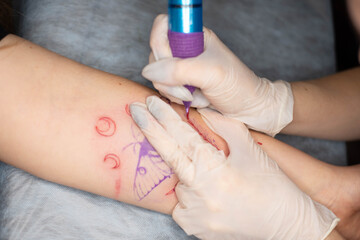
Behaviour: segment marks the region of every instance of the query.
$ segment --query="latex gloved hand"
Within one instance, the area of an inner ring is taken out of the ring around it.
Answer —
[[[148,97],[145,105],[137,103],[131,105],[130,110],[133,118],[153,146],[177,175],[180,181],[175,190],[179,201],[172,214],[175,221],[190,235],[192,234],[203,239],[232,239],[317,240],[324,239],[335,227],[338,220],[332,212],[322,205],[314,201],[294,185],[279,168],[276,163],[267,156],[258,145],[254,143],[247,128],[238,121],[226,118],[211,110],[201,110],[202,115],[214,131],[226,140],[230,150],[230,154],[227,158],[223,152],[218,150],[202,139],[194,129],[180,119],[179,115],[168,105],[156,97]]]
[[[205,49],[204,53],[195,58],[184,59],[174,58],[173,59],[167,35],[168,29],[168,19],[166,15],[160,15],[155,20],[150,39],[150,45],[152,49],[152,53],[150,56],[150,64],[143,69],[143,76],[153,82],[154,86],[160,93],[176,103],[182,104],[182,101],[192,101],[192,106],[200,108],[211,106],[226,116],[237,119],[246,124],[249,128],[266,133],[273,136],[279,132],[293,120],[293,97],[290,84],[284,81],[277,81],[273,83],[265,78],[260,78],[237,58],[218,38],[212,31],[204,28],[205,45]],[[201,90],[195,91],[193,96],[183,85],[187,84],[197,87]]]

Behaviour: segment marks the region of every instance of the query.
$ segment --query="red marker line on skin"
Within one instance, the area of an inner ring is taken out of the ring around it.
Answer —
[[[173,189],[169,191],[169,192],[164,195],[167,196],[171,194],[175,193],[175,188],[173,188]]]
[[[258,145],[264,145],[260,142],[257,142]]]
[[[119,179],[117,179],[115,183],[115,191],[116,197],[117,199],[120,193],[121,184],[121,180]]]
[[[106,137],[110,137],[114,135],[116,131],[116,123],[111,118],[107,117],[103,117],[99,118],[95,127],[96,130],[99,135]]]
[[[130,109],[129,108],[129,104],[126,104],[125,109],[126,114],[129,116],[131,116]]]
[[[213,146],[218,150],[220,151],[219,147],[213,142],[209,139],[202,133],[201,132],[194,124],[189,118],[187,115],[188,121],[188,122],[199,134],[205,141],[209,143]]]
[[[104,161],[105,162],[109,161],[113,161],[114,165],[112,168],[112,169],[116,169],[120,167],[120,159],[117,155],[113,154],[107,154],[104,158],[103,162]]]

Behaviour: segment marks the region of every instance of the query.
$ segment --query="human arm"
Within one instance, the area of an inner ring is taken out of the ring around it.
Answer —
[[[155,179],[157,186],[147,195],[143,194],[139,197],[134,189],[134,184],[142,178],[135,179],[138,164],[140,146],[148,147],[143,141],[144,139],[128,114],[126,106],[134,101],[144,101],[145,97],[154,94],[152,90],[120,77],[90,68],[53,53],[14,35],[9,35],[0,42],[0,160],[13,165],[41,178],[54,182],[165,213],[170,213],[177,202],[172,190],[177,181],[175,175],[169,173],[170,169],[161,162],[162,175]],[[219,147],[225,148],[216,136],[211,137],[209,132],[208,136],[216,141]],[[193,111],[191,117],[195,123],[200,117]],[[174,105],[177,110],[184,113],[183,107]],[[149,151],[147,157],[151,155],[157,160],[155,153]],[[117,125],[115,131],[112,125],[108,130],[108,123]],[[149,179],[143,184],[154,184]],[[197,127],[205,129],[206,125]]]
[[[313,137],[336,140],[354,140],[360,138],[360,127],[358,123],[360,122],[360,67],[356,68],[318,79],[307,81],[302,81],[291,83],[294,99],[294,114],[293,121],[286,127],[282,131],[282,133],[296,135]]]
[[[147,208],[167,213],[171,213],[177,201],[171,190],[178,180],[172,177],[163,182],[145,198],[140,201],[134,197],[133,185],[138,156],[132,153],[132,148],[122,151],[124,146],[136,141],[130,130],[134,126],[131,117],[127,115],[125,107],[133,101],[142,101],[154,92],[140,85],[125,79],[87,67],[55,54],[14,36],[9,36],[6,42],[1,41],[0,56],[1,86],[0,103],[0,159],[44,179]],[[101,116],[113,117],[117,124],[117,134],[110,138],[100,136],[94,127]],[[214,140],[217,147],[228,153],[226,145],[221,138],[215,136],[196,112],[192,110],[190,117],[204,136]],[[113,162],[104,162],[104,156],[109,153],[119,154],[121,161],[121,169],[112,170]],[[184,116],[185,112],[182,106],[173,105],[180,115]],[[117,194],[116,183],[118,179],[122,180],[119,194]],[[289,154],[296,153],[290,146]],[[268,137],[266,147],[273,139]],[[274,145],[272,149],[276,151],[278,145]]]

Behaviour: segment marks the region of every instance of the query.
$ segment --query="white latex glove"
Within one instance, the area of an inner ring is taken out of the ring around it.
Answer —
[[[173,58],[172,55],[167,35],[168,29],[168,19],[166,15],[160,15],[155,19],[150,39],[150,45],[152,49],[152,53],[150,56],[150,64],[145,67],[142,72],[143,76],[153,82],[155,88],[162,94],[177,103],[182,104],[182,101],[192,101],[192,106],[200,108],[211,106],[226,116],[239,120],[245,123],[249,128],[266,133],[273,136],[279,132],[293,120],[293,106],[294,102],[290,84],[284,81],[280,81],[272,82],[264,78],[260,78],[237,58],[218,38],[211,30],[204,28],[205,46],[205,52],[196,58],[185,59]],[[195,86],[199,88],[193,95],[183,86],[187,84]]]
[[[172,215],[175,221],[190,235],[194,235],[202,239],[263,239],[286,240],[317,240],[324,239],[335,227],[338,220],[332,212],[322,205],[314,201],[300,190],[287,177],[279,168],[252,139],[248,130],[244,125],[238,121],[227,118],[211,110],[201,110],[201,114],[214,131],[226,140],[230,150],[230,154],[227,158],[222,151],[218,151],[211,145],[203,140],[195,130],[182,120],[170,106],[156,97],[148,97],[145,105],[137,103],[131,105],[130,110],[133,118],[148,139],[164,160],[178,176],[180,181],[176,188],[176,192],[179,202],[175,208]]]

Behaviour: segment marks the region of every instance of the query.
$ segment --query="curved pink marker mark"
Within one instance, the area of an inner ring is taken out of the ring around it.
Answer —
[[[116,169],[120,167],[120,159],[117,155],[113,154],[107,154],[104,158],[104,162],[105,162],[109,160],[110,160],[114,162],[114,167],[113,165],[112,169]]]
[[[95,127],[96,131],[102,136],[106,137],[110,137],[114,135],[116,131],[116,125],[114,121],[111,118],[107,117],[100,117]]]
[[[129,104],[126,104],[125,108],[125,112],[126,112],[128,116],[132,116],[131,115],[129,107]]]

